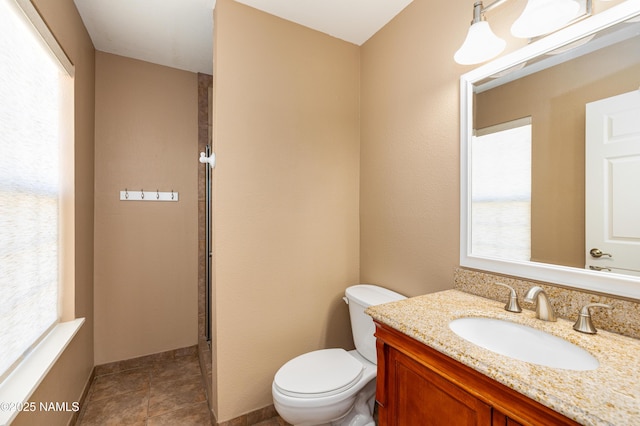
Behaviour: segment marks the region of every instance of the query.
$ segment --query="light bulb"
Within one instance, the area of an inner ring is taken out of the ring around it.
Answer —
[[[464,65],[478,64],[493,58],[502,52],[506,46],[506,42],[495,35],[486,21],[480,21],[472,24],[468,31],[467,36],[463,44],[454,56],[454,60],[458,63]]]
[[[550,33],[559,29],[575,19],[580,9],[579,3],[574,0],[528,0],[527,4],[522,14],[513,24],[511,28],[511,32],[515,37],[524,38],[530,38]]]

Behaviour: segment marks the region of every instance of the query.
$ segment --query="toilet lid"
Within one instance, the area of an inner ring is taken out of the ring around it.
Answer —
[[[303,354],[289,361],[279,369],[275,376],[274,383],[278,390],[286,395],[304,398],[335,395],[353,386],[361,378],[364,368],[363,364],[343,349],[325,349]]]

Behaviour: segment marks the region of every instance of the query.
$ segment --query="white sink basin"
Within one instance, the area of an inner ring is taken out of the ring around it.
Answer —
[[[534,328],[504,320],[478,317],[469,317],[454,320],[449,323],[449,327],[458,335],[468,341],[496,353],[527,362],[554,368],[580,371],[596,369],[599,365],[598,360],[585,350],[563,339]]]

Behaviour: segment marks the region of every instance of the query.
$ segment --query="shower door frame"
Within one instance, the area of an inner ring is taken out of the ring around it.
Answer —
[[[207,342],[211,344],[211,296],[212,274],[212,237],[211,233],[212,215],[212,207],[211,203],[212,195],[212,168],[210,163],[206,163],[205,182],[205,337]],[[211,146],[208,144],[205,149],[205,153],[208,158],[211,154]]]

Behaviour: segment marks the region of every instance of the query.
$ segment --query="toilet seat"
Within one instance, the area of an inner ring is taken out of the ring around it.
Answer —
[[[362,377],[364,365],[346,351],[338,348],[314,351],[299,356],[291,360],[282,366],[275,375],[274,384],[278,391],[285,395],[300,398],[314,398],[330,396],[343,392],[354,386]]]

